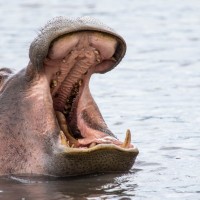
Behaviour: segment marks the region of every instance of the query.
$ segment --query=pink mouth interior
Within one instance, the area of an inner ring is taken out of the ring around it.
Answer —
[[[50,85],[50,88],[53,101],[54,110],[57,112],[61,112],[65,117],[66,126],[71,136],[76,139],[75,147],[88,147],[92,145],[103,144],[114,144],[119,146],[123,145],[108,128],[89,90],[89,82],[90,78],[93,73],[104,73],[112,68],[116,61],[115,55],[118,43],[116,39],[108,35],[102,33],[85,31],[67,35],[60,38],[53,42],[50,49],[47,57],[44,62],[45,72]],[[66,133],[67,140],[70,140]],[[128,146],[132,148],[132,145]]]

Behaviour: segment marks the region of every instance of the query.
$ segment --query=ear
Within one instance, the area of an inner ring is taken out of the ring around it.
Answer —
[[[9,77],[13,72],[11,69],[7,68],[1,68],[0,71],[0,91],[1,89]]]

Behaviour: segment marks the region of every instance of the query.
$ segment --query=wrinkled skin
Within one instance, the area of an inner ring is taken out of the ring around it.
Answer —
[[[118,172],[130,170],[138,154],[138,150],[131,143],[131,135],[128,129],[124,143],[120,141],[108,128],[89,90],[89,81],[92,74],[97,73],[104,73],[115,67],[121,60],[125,53],[126,45],[123,39],[111,29],[98,21],[90,18],[82,18],[75,20],[71,20],[60,17],[50,21],[32,43],[29,51],[30,61],[26,69],[21,70],[18,74],[13,74],[11,70],[4,68],[0,69],[0,175],[15,174],[41,174],[59,176],[68,176],[95,173],[108,172]]]

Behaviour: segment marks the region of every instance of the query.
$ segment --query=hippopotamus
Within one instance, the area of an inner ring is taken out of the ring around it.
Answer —
[[[97,73],[105,73],[117,66],[124,56],[126,51],[126,44],[123,38],[112,29],[95,19],[88,17],[83,17],[75,19],[71,19],[64,17],[56,17],[48,22],[40,31],[29,47],[29,62],[27,67],[16,73],[8,68],[4,68],[0,69],[0,175],[49,175],[59,177],[75,176],[79,175],[120,172],[124,172],[130,170],[134,163],[139,151],[131,142],[131,133],[129,129],[126,132],[124,141],[120,141],[108,127],[101,114],[99,109],[90,92],[89,83],[92,74]]]

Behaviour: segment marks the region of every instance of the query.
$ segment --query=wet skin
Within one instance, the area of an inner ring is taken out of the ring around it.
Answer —
[[[90,18],[82,18],[75,20],[71,20],[61,17],[51,20],[41,31],[41,32],[32,43],[29,51],[30,61],[26,69],[21,70],[18,74],[14,74],[7,68],[0,69],[0,175],[13,174],[40,174],[60,176],[69,176],[94,173],[127,171],[132,167],[138,154],[138,149],[131,144],[131,135],[130,130],[127,130],[124,142],[119,141],[113,133],[108,128],[89,90],[89,80],[93,73],[105,73],[111,70],[120,62],[124,55],[126,50],[126,45],[122,37],[109,28],[98,21]]]

